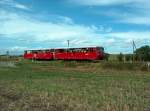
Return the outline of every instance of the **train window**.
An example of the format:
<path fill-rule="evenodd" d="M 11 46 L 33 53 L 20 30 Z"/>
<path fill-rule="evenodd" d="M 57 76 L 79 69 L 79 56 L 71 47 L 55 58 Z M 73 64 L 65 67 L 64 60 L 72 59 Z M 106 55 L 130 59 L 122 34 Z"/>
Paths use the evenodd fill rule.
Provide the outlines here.
<path fill-rule="evenodd" d="M 88 48 L 83 48 L 82 47 L 81 52 L 87 53 L 85 52 L 88 52 Z"/>
<path fill-rule="evenodd" d="M 82 48 L 82 52 L 86 53 L 90 51 L 89 48 Z"/>
<path fill-rule="evenodd" d="M 51 49 L 48 51 L 52 52 L 55 52 L 55 49 Z"/>
<path fill-rule="evenodd" d="M 93 48 L 89 48 L 89 52 L 93 52 Z"/>
<path fill-rule="evenodd" d="M 46 53 L 49 53 L 51 51 L 49 50 L 45 50 Z"/>
<path fill-rule="evenodd" d="M 76 49 L 77 52 L 84 52 L 84 49 L 78 48 L 80 49 Z"/>
<path fill-rule="evenodd" d="M 104 52 L 104 48 L 102 47 L 99 49 L 103 52 Z"/>
<path fill-rule="evenodd" d="M 73 50 L 72 49 L 68 49 L 68 52 L 72 52 Z"/>
<path fill-rule="evenodd" d="M 77 49 L 73 49 L 73 52 L 79 52 L 81 50 Z"/>
<path fill-rule="evenodd" d="M 35 53 L 41 53 L 43 51 L 37 50 L 35 51 L 33 52 Z"/>
<path fill-rule="evenodd" d="M 57 51 L 61 53 L 66 51 L 63 49 L 58 49 Z"/>
<path fill-rule="evenodd" d="M 74 48 L 74 52 L 79 52 L 79 50 L 75 49 Z"/>
<path fill-rule="evenodd" d="M 74 49 L 72 47 L 71 52 L 74 52 Z"/>
<path fill-rule="evenodd" d="M 47 50 L 42 50 L 39 52 L 45 53 L 46 51 Z"/>
<path fill-rule="evenodd" d="M 37 50 L 33 50 L 30 52 L 34 53 L 38 53 L 38 51 Z"/>
<path fill-rule="evenodd" d="M 54 52 L 58 52 L 57 48 L 56 50 L 55 48 Z"/>
<path fill-rule="evenodd" d="M 94 52 L 94 50 L 95 49 L 91 48 L 91 52 Z"/>
<path fill-rule="evenodd" d="M 30 54 L 32 52 L 30 51 L 26 51 L 27 54 Z"/>
<path fill-rule="evenodd" d="M 78 52 L 79 50 L 74 48 L 72 48 L 68 50 L 70 51 L 68 52 Z"/>

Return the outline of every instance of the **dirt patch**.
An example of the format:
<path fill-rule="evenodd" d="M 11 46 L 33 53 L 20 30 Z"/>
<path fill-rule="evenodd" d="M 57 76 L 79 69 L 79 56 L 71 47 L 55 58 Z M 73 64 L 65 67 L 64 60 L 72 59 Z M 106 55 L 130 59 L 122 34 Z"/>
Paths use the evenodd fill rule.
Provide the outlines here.
<path fill-rule="evenodd" d="M 0 67 L 14 67 L 12 68 L 16 67 L 15 62 L 0 62 Z"/>

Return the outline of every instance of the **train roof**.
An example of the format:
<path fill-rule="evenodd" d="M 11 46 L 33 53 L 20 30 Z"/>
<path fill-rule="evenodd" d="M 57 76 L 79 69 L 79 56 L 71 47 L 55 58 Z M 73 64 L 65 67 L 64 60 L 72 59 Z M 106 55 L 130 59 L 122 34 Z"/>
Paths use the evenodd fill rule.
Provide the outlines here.
<path fill-rule="evenodd" d="M 51 50 L 64 49 L 79 49 L 92 48 L 103 48 L 105 47 L 95 46 L 90 46 L 92 47 L 88 46 L 90 47 L 71 47 L 67 48 L 69 47 L 57 48 L 51 48 L 47 49 L 49 48 L 43 49 L 37 49 L 25 50 L 26 51 L 34 51 L 47 50 Z"/>

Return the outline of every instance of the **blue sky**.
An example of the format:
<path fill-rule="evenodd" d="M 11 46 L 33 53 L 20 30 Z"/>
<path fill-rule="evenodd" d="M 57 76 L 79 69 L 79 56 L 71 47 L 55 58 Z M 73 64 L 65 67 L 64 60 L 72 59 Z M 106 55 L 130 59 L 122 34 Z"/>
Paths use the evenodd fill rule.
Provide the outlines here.
<path fill-rule="evenodd" d="M 132 41 L 134 40 L 138 48 L 139 46 L 146 45 L 150 45 L 150 1 L 148 0 L 93 0 L 0 0 L 0 54 L 4 53 L 8 50 L 13 53 L 18 53 L 22 52 L 27 49 L 39 49 L 50 48 L 67 47 L 67 40 L 70 40 L 70 47 L 75 47 L 98 46 L 103 46 L 106 52 L 111 53 L 132 53 Z"/>

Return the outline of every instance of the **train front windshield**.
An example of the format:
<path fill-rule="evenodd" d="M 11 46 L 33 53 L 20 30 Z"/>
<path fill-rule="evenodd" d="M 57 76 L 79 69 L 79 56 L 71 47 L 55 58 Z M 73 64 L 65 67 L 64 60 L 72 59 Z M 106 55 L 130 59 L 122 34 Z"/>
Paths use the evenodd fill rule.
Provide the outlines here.
<path fill-rule="evenodd" d="M 102 47 L 97 47 L 97 48 L 100 52 L 104 52 L 104 48 Z"/>

